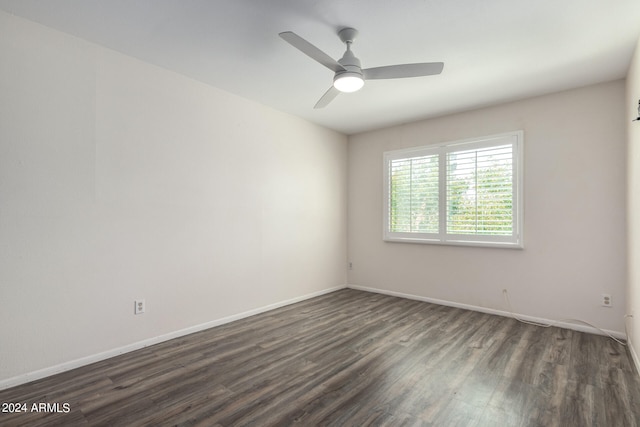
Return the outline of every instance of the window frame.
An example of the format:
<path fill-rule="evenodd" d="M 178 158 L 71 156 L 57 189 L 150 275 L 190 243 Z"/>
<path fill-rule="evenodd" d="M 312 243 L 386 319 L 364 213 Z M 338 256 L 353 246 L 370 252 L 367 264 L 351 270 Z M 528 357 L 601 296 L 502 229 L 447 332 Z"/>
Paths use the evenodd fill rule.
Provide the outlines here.
<path fill-rule="evenodd" d="M 387 242 L 397 242 L 444 245 L 478 246 L 523 249 L 523 227 L 524 213 L 523 206 L 524 132 L 520 130 L 475 138 L 471 138 L 383 152 L 383 240 Z M 449 233 L 447 229 L 447 154 L 457 152 L 503 146 L 512 144 L 512 235 L 455 234 Z M 438 219 L 439 225 L 437 233 L 404 232 L 390 232 L 391 208 L 391 161 L 433 155 L 438 155 L 438 204 L 439 212 Z"/>

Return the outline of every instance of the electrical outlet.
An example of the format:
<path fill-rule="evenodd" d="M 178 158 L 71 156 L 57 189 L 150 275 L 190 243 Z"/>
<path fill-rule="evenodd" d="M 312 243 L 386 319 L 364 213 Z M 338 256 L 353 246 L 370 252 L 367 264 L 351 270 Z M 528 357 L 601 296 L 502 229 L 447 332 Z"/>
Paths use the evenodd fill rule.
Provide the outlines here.
<path fill-rule="evenodd" d="M 612 299 L 610 294 L 602 294 L 601 297 L 602 297 L 601 301 L 601 305 L 604 307 L 612 307 Z"/>
<path fill-rule="evenodd" d="M 353 270 L 353 263 L 351 262 L 348 263 L 348 268 L 349 270 Z"/>
<path fill-rule="evenodd" d="M 134 313 L 135 315 L 142 314 L 145 312 L 146 305 L 144 299 L 139 299 L 141 300 L 135 300 L 134 302 L 135 304 L 134 309 Z"/>

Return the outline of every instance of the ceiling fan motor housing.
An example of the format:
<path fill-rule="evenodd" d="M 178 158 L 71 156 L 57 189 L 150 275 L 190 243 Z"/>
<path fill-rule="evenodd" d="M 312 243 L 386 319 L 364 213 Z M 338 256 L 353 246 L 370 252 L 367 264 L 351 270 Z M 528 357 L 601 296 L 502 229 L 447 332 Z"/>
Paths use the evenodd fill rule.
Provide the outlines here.
<path fill-rule="evenodd" d="M 354 92 L 360 89 L 364 84 L 364 77 L 362 72 L 360 60 L 354 55 L 350 48 L 351 40 L 344 41 L 347 45 L 347 49 L 342 58 L 338 62 L 346 69 L 343 71 L 337 71 L 334 76 L 334 86 L 339 90 L 343 92 Z"/>

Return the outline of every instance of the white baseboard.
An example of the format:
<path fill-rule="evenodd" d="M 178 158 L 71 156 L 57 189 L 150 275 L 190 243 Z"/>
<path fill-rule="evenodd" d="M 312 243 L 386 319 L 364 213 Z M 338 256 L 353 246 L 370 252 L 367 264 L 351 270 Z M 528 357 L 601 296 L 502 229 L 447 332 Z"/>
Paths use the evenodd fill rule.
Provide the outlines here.
<path fill-rule="evenodd" d="M 607 330 L 601 330 L 585 325 L 563 321 L 558 321 L 535 317 L 516 313 L 459 303 L 450 301 L 431 298 L 421 296 L 374 288 L 365 287 L 356 285 L 347 285 L 348 288 L 404 298 L 464 309 L 513 318 L 514 313 L 520 319 L 541 324 L 552 324 L 557 327 L 601 335 L 610 335 L 618 339 L 626 340 L 627 336 L 624 332 Z M 639 366 L 636 360 L 636 366 Z"/>
<path fill-rule="evenodd" d="M 140 341 L 124 346 L 56 365 L 3 380 L 0 380 L 0 390 L 16 386 L 97 362 L 116 356 L 143 348 L 156 344 L 238 320 L 288 305 L 333 292 L 347 287 L 345 286 L 338 286 L 265 306 L 183 329 Z"/>

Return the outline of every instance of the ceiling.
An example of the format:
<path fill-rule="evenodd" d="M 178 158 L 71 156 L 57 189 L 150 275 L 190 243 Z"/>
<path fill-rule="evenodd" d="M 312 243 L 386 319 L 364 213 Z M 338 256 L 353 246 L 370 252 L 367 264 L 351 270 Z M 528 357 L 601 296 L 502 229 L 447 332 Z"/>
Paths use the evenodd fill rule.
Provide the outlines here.
<path fill-rule="evenodd" d="M 640 34 L 640 0 L 624 0 L 385 0 L 0 0 L 0 9 L 174 71 L 227 91 L 347 134 L 354 133 L 625 77 L 633 50 Z M 314 110 L 313 106 L 332 83 L 333 73 L 277 37 L 280 31 L 293 31 L 338 60 L 345 48 L 336 32 L 347 25 L 360 30 L 352 48 L 365 68 L 402 63 L 443 61 L 445 65 L 442 75 L 416 78 L 368 81 L 360 92 L 341 95 L 324 109 Z"/>

